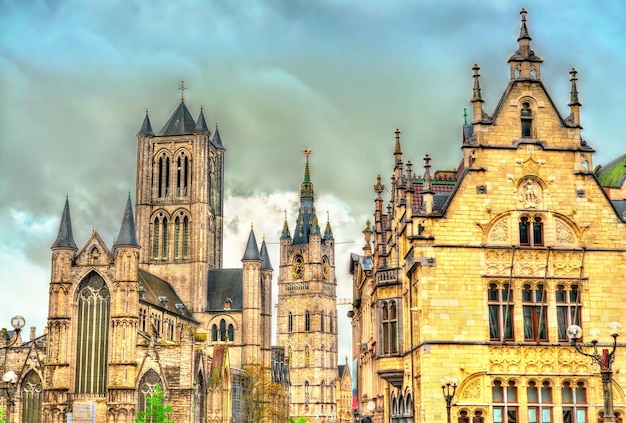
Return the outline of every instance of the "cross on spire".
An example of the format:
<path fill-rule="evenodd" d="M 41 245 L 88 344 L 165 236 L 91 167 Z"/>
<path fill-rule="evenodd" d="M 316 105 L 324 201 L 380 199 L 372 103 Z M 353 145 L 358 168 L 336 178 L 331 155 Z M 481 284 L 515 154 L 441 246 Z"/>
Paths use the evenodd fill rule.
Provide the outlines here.
<path fill-rule="evenodd" d="M 180 87 L 178 88 L 181 92 L 181 102 L 184 102 L 184 91 L 188 89 L 184 86 L 184 80 L 181 80 L 180 83 Z"/>

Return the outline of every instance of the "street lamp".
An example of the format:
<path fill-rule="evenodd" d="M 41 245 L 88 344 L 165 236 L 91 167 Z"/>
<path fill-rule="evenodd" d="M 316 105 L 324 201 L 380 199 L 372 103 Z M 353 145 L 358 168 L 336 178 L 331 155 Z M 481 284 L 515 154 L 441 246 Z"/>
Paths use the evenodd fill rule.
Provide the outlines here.
<path fill-rule="evenodd" d="M 458 379 L 451 377 L 446 377 L 441 380 L 441 385 L 443 393 L 444 398 L 446 403 L 447 415 L 447 423 L 451 423 L 451 411 L 452 401 L 454 397 L 458 383 Z"/>
<path fill-rule="evenodd" d="M 2 379 L 2 389 L 6 392 L 8 417 L 10 416 L 12 407 L 15 406 L 14 393 L 18 378 L 14 371 L 9 371 L 4 373 Z M 5 358 L 4 362 L 6 367 L 6 359 L 7 349 L 15 345 L 19 338 L 19 333 L 25 325 L 25 320 L 22 316 L 16 315 L 11 320 L 11 324 L 14 329 L 15 334 L 8 344 L 0 347 L 0 350 L 5 350 Z"/>
<path fill-rule="evenodd" d="M 600 334 L 599 329 L 594 329 L 590 331 L 592 350 L 586 352 L 582 349 L 582 345 L 576 343 L 582 338 L 582 329 L 576 325 L 571 325 L 567 330 L 567 334 L 571 341 L 577 352 L 591 358 L 593 362 L 599 365 L 602 379 L 604 403 L 604 414 L 603 419 L 605 423 L 615 423 L 615 418 L 613 404 L 612 381 L 612 365 L 614 361 L 617 343 L 617 339 L 621 326 L 618 322 L 612 322 L 608 324 L 609 332 L 613 339 L 612 349 L 609 353 L 609 348 L 603 348 L 600 354 L 597 346 Z"/>
<path fill-rule="evenodd" d="M 15 334 L 12 340 L 7 345 L 0 347 L 0 349 L 5 349 L 9 348 L 15 344 L 19 338 L 19 334 L 22 329 L 25 325 L 25 318 L 19 315 L 17 315 L 11 318 L 11 324 L 14 329 Z"/>

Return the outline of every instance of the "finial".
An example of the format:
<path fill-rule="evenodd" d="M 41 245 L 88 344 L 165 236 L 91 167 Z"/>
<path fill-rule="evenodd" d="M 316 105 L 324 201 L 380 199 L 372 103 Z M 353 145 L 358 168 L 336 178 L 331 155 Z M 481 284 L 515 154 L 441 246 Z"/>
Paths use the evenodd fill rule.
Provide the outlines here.
<path fill-rule="evenodd" d="M 478 101 L 483 101 L 481 95 L 481 90 L 479 80 L 480 75 L 479 72 L 480 68 L 477 63 L 472 67 L 473 73 L 474 82 L 473 89 L 473 96 L 471 101 L 473 102 Z"/>
<path fill-rule="evenodd" d="M 372 187 L 374 187 L 374 190 L 377 194 L 379 199 L 384 189 L 384 186 L 381 181 L 381 177 L 380 173 L 377 177 L 377 181 L 376 184 Z"/>
<path fill-rule="evenodd" d="M 529 35 L 528 30 L 526 23 L 526 18 L 527 12 L 523 7 L 520 12 L 521 18 L 521 22 L 520 35 L 518 39 L 518 41 L 522 39 L 531 39 Z"/>
<path fill-rule="evenodd" d="M 129 200 L 131 197 L 131 192 L 129 188 L 128 195 Z"/>
<path fill-rule="evenodd" d="M 396 129 L 394 133 L 395 133 L 395 142 L 396 140 L 394 154 L 400 154 L 402 153 L 400 143 L 400 137 L 401 131 L 398 129 Z"/>
<path fill-rule="evenodd" d="M 184 102 L 184 91 L 188 89 L 184 86 L 184 80 L 181 80 L 180 82 L 180 86 L 179 90 L 181 91 L 181 102 Z"/>
<path fill-rule="evenodd" d="M 307 161 L 310 154 L 311 154 L 312 150 L 308 149 L 304 149 L 306 150 L 303 150 L 303 154 L 307 157 Z"/>
<path fill-rule="evenodd" d="M 427 153 L 424 158 L 425 163 L 424 166 L 424 177 L 423 192 L 430 192 L 431 190 L 431 177 L 430 172 L 429 170 L 431 166 L 430 163 L 431 158 Z"/>
<path fill-rule="evenodd" d="M 463 110 L 464 122 L 464 124 L 467 124 L 467 110 L 465 107 Z"/>
<path fill-rule="evenodd" d="M 524 7 L 520 10 L 520 14 L 521 16 L 522 22 L 526 22 L 526 18 L 527 12 Z"/>
<path fill-rule="evenodd" d="M 577 81 L 577 72 L 575 68 L 572 68 L 570 72 L 569 73 L 571 77 L 570 79 L 571 85 L 571 93 L 569 106 L 576 105 L 580 105 L 576 81 Z"/>
<path fill-rule="evenodd" d="M 251 221 L 251 231 L 253 231 L 253 224 Z"/>

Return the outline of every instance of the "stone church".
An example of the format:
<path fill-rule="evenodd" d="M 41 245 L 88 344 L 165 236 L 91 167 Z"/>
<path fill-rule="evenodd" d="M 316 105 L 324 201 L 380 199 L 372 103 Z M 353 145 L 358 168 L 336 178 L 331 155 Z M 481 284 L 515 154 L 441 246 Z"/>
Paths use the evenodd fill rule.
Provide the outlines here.
<path fill-rule="evenodd" d="M 361 422 L 412 422 L 425 421 L 517 423 L 589 423 L 622 421 L 626 413 L 626 358 L 614 322 L 626 323 L 624 276 L 626 269 L 626 156 L 620 156 L 603 167 L 594 166 L 595 149 L 615 140 L 585 140 L 583 133 L 584 117 L 577 71 L 569 68 L 569 94 L 566 99 L 552 97 L 542 73 L 543 60 L 532 48 L 526 10 L 522 10 L 517 42 L 507 63 L 509 81 L 493 109 L 485 107 L 478 64 L 473 67 L 471 96 L 472 120 L 465 123 L 458 139 L 460 163 L 457 169 L 431 172 L 431 158 L 426 152 L 420 171 L 408 159 L 396 129 L 393 167 L 386 182 L 379 176 L 373 187 L 373 219 L 365 223 L 363 253 L 352 255 L 350 270 L 353 276 L 354 300 L 352 311 L 353 345 L 357 382 L 355 412 Z M 596 358 L 581 354 L 572 344 L 571 334 L 583 344 L 580 350 Z M 573 50 L 574 60 L 585 60 Z"/>
<path fill-rule="evenodd" d="M 211 134 L 202 110 L 194 120 L 182 96 L 181 101 L 160 131 L 155 134 L 147 112 L 137 135 L 137 173 L 134 215 L 130 193 L 121 217 L 119 235 L 109 247 L 96 230 L 80 249 L 74 241 L 69 200 L 65 202 L 57 237 L 52 246 L 47 334 L 6 349 L 5 371 L 12 370 L 18 378 L 8 410 L 11 423 L 36 422 L 59 423 L 69 421 L 131 423 L 137 412 L 145 409 L 146 399 L 158 384 L 162 385 L 167 403 L 174 407 L 170 419 L 180 422 L 222 422 L 245 421 L 240 388 L 236 389 L 239 375 L 230 370 L 253 364 L 269 368 L 281 367 L 272 362 L 271 333 L 271 283 L 273 272 L 265 242 L 258 243 L 253 229 L 242 252 L 242 268 L 223 270 L 224 146 L 217 128 Z M 8 335 L 4 334 L 0 343 L 6 345 Z"/>

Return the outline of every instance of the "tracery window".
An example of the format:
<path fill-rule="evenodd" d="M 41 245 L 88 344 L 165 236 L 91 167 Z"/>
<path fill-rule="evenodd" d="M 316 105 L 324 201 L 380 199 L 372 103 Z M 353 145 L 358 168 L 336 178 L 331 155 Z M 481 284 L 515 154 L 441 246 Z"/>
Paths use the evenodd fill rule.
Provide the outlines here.
<path fill-rule="evenodd" d="M 160 384 L 162 386 L 161 378 L 159 376 L 154 370 L 150 369 L 143 376 L 139 384 L 138 401 L 137 407 L 139 411 L 146 411 L 147 399 L 150 396 L 154 393 L 156 384 Z"/>
<path fill-rule="evenodd" d="M 216 324 L 213 324 L 212 327 L 211 332 L 212 342 L 217 342 L 218 340 L 218 329 Z"/>
<path fill-rule="evenodd" d="M 166 260 L 168 257 L 168 245 L 169 241 L 168 226 L 168 219 L 163 212 L 159 212 L 153 219 L 152 244 L 152 253 L 153 259 L 159 259 Z"/>
<path fill-rule="evenodd" d="M 310 385 L 308 380 L 304 382 L 304 401 L 305 403 L 309 403 L 310 401 Z"/>
<path fill-rule="evenodd" d="M 531 219 L 529 216 L 521 216 L 519 223 L 519 241 L 521 246 L 544 246 L 543 233 L 543 223 L 541 217 L 537 216 Z"/>
<path fill-rule="evenodd" d="M 552 389 L 549 382 L 545 381 L 540 386 L 534 381 L 529 381 L 527 389 L 528 413 L 528 423 L 552 423 L 552 409 L 554 405 L 552 398 Z"/>
<path fill-rule="evenodd" d="M 587 409 L 586 388 L 583 382 L 579 382 L 574 385 L 568 381 L 564 382 L 561 390 L 562 400 L 563 423 L 587 423 Z"/>
<path fill-rule="evenodd" d="M 157 165 L 157 173 L 155 182 L 157 186 L 156 189 L 158 199 L 159 198 L 169 197 L 170 179 L 170 158 L 164 154 L 158 158 Z"/>
<path fill-rule="evenodd" d="M 181 259 L 181 253 L 183 259 L 188 259 L 189 241 L 189 218 L 181 211 L 176 217 L 174 221 L 174 259 Z"/>
<path fill-rule="evenodd" d="M 539 285 L 533 290 L 529 284 L 525 284 L 522 293 L 524 328 L 524 339 L 527 341 L 548 341 L 547 330 L 546 317 L 547 311 L 547 304 L 545 301 L 544 285 Z"/>
<path fill-rule="evenodd" d="M 308 332 L 310 331 L 310 322 L 311 324 L 310 317 L 310 313 L 307 309 L 307 311 L 305 311 L 305 331 Z"/>
<path fill-rule="evenodd" d="M 513 304 L 508 301 L 512 293 L 508 284 L 504 284 L 500 289 L 496 283 L 489 285 L 488 296 L 489 324 L 490 340 L 513 340 Z"/>
<path fill-rule="evenodd" d="M 382 347 L 381 354 L 384 355 L 394 354 L 398 352 L 398 321 L 396 301 L 392 300 L 390 301 L 383 301 L 380 306 L 380 314 Z"/>
<path fill-rule="evenodd" d="M 567 328 L 572 325 L 582 326 L 581 317 L 582 301 L 580 297 L 580 292 L 578 284 L 573 284 L 567 288 L 565 285 L 558 285 L 556 289 L 555 298 L 556 302 L 558 334 L 559 341 L 569 341 L 567 334 Z"/>
<path fill-rule="evenodd" d="M 188 195 L 189 173 L 189 159 L 184 153 L 177 158 L 176 181 L 176 195 L 179 197 L 183 197 Z"/>
<path fill-rule="evenodd" d="M 110 319 L 110 294 L 103 277 L 92 271 L 81 283 L 79 287 L 77 301 L 78 307 L 77 324 L 75 388 L 75 393 L 105 394 L 106 390 L 108 364 L 107 360 L 108 350 L 108 335 Z"/>
<path fill-rule="evenodd" d="M 42 421 L 41 413 L 43 400 L 43 387 L 41 378 L 38 373 L 31 369 L 24 378 L 21 386 L 22 396 L 22 421 L 32 423 L 36 423 Z"/>
<path fill-rule="evenodd" d="M 288 314 L 288 328 L 287 328 L 289 333 L 291 333 L 293 330 L 293 315 L 291 311 L 289 311 Z"/>
<path fill-rule="evenodd" d="M 518 420 L 518 409 L 517 388 L 514 381 L 509 381 L 505 386 L 501 380 L 495 380 L 492 389 L 492 399 L 494 404 L 493 409 L 493 423 L 516 423 Z"/>

